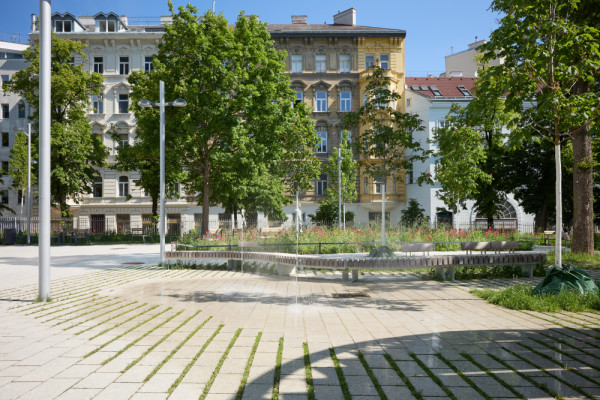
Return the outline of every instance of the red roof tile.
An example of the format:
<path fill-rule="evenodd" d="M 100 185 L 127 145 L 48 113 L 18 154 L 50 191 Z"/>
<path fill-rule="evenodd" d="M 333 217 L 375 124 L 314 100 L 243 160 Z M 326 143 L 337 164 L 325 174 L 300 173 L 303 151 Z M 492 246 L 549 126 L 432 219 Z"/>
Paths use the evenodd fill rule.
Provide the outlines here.
<path fill-rule="evenodd" d="M 458 88 L 460 86 L 464 87 L 473 96 L 473 89 L 476 78 L 469 78 L 449 77 L 445 78 L 425 77 L 406 77 L 405 82 L 407 89 L 412 91 L 432 98 L 436 97 L 431 87 L 437 87 L 442 97 L 466 97 L 465 93 L 461 92 Z M 427 90 L 422 90 L 421 86 L 426 86 Z M 418 85 L 418 90 L 415 89 Z"/>

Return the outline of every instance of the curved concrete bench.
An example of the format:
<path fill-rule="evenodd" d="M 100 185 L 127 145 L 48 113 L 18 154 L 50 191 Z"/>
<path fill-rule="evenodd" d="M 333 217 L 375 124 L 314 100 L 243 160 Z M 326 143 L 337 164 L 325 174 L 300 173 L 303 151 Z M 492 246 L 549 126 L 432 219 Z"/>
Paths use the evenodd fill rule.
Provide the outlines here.
<path fill-rule="evenodd" d="M 383 259 L 366 257 L 360 258 L 318 257 L 310 255 L 300 255 L 280 253 L 230 251 L 167 251 L 164 256 L 168 259 L 186 260 L 197 259 L 205 259 L 240 260 L 257 262 L 272 263 L 286 267 L 288 276 L 296 265 L 309 268 L 326 269 L 339 269 L 343 271 L 343 279 L 348 280 L 348 270 L 352 270 L 352 281 L 358 281 L 358 270 L 399 270 L 436 268 L 439 274 L 445 278 L 448 274 L 450 279 L 454 279 L 454 268 L 464 266 L 520 265 L 524 274 L 527 270 L 529 276 L 533 277 L 533 266 L 546 261 L 546 254 L 537 252 L 494 254 L 440 255 Z M 278 268 L 279 274 L 284 275 L 283 269 Z"/>

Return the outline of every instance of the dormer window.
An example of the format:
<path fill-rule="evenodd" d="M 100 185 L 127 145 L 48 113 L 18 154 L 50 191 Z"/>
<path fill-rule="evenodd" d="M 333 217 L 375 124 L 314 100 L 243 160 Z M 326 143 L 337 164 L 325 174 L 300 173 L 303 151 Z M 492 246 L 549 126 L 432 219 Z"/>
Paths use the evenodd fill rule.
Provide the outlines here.
<path fill-rule="evenodd" d="M 98 31 L 101 32 L 116 32 L 117 30 L 117 21 L 113 19 L 99 19 L 101 18 L 97 19 L 97 23 Z"/>
<path fill-rule="evenodd" d="M 430 87 L 435 97 L 436 96 L 442 96 L 441 92 L 440 91 L 437 86 L 433 85 L 430 86 Z"/>
<path fill-rule="evenodd" d="M 72 21 L 70 20 L 55 20 L 54 24 L 54 31 L 58 33 L 67 32 L 72 32 Z"/>

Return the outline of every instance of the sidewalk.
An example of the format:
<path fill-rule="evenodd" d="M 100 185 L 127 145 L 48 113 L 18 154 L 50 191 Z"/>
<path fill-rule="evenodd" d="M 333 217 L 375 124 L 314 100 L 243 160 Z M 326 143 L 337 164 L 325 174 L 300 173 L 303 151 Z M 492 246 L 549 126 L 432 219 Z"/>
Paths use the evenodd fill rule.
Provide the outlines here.
<path fill-rule="evenodd" d="M 419 280 L 417 276 L 404 273 L 367 273 L 356 283 L 342 282 L 338 273 L 304 270 L 294 277 L 212 270 L 164 270 L 153 266 L 158 260 L 158 245 L 53 247 L 51 304 L 32 303 L 37 294 L 37 262 L 29 247 L 2 248 L 0 267 L 0 400 L 19 399 L 214 399 L 235 399 L 239 392 L 241 399 L 308 399 L 309 393 L 318 399 L 435 399 L 528 398 L 532 399 L 571 398 L 594 398 L 600 395 L 600 348 L 596 331 L 600 328 L 600 313 L 551 315 L 507 310 L 492 306 L 468 293 L 473 287 L 500 287 L 515 282 L 511 279 L 445 282 Z M 517 280 L 534 283 L 540 278 Z"/>

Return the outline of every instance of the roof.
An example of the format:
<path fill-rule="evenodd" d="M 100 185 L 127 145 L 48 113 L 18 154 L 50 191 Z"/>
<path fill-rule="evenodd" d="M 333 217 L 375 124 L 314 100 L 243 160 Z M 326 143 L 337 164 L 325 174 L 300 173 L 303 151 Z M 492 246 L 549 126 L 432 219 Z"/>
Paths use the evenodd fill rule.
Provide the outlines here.
<path fill-rule="evenodd" d="M 432 77 L 406 77 L 405 82 L 406 88 L 411 91 L 431 98 L 450 97 L 469 97 L 473 96 L 473 89 L 475 82 L 475 78 L 445 77 L 440 78 Z"/>
<path fill-rule="evenodd" d="M 406 37 L 406 31 L 398 29 L 383 28 L 364 26 L 336 25 L 337 24 L 269 24 L 267 28 L 272 37 L 286 37 L 293 36 L 304 37 L 308 36 L 319 37 L 375 37 Z"/>

